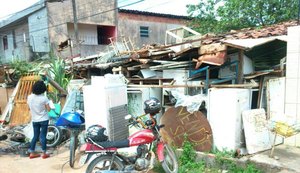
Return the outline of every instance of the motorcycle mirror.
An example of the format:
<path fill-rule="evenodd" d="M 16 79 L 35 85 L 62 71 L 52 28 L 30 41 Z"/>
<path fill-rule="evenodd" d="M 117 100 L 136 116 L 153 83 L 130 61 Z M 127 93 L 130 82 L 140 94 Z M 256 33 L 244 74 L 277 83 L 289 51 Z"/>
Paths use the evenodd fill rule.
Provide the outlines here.
<path fill-rule="evenodd" d="M 125 119 L 128 120 L 132 118 L 132 115 L 129 114 L 125 116 Z"/>

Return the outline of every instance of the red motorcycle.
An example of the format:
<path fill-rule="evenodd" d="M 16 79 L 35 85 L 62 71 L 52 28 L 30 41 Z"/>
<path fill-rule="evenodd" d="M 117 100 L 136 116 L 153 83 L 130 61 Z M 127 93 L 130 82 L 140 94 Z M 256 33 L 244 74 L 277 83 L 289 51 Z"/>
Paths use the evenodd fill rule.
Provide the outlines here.
<path fill-rule="evenodd" d="M 161 164 L 166 173 L 178 173 L 178 162 L 175 154 L 171 147 L 165 142 L 163 140 L 159 132 L 165 125 L 157 125 L 156 115 L 160 110 L 160 103 L 156 98 L 152 98 L 144 102 L 146 114 L 136 117 L 129 116 L 129 125 L 131 125 L 140 128 L 140 130 L 132 134 L 126 139 L 118 141 L 107 141 L 108 137 L 104 134 L 106 129 L 98 125 L 95 125 L 88 128 L 86 132 L 86 137 L 87 143 L 81 146 L 81 151 L 84 150 L 87 155 L 85 163 L 91 158 L 95 158 L 89 163 L 85 173 L 98 173 L 103 172 L 100 170 L 109 170 L 129 172 L 136 171 L 143 171 L 152 169 L 154 165 L 156 157 Z M 118 149 L 128 147 L 137 147 L 134 156 L 125 155 L 118 151 Z M 149 119 L 145 121 L 142 120 L 145 115 L 149 115 Z M 156 155 L 152 150 L 156 149 Z M 96 154 L 96 158 L 92 156 Z"/>

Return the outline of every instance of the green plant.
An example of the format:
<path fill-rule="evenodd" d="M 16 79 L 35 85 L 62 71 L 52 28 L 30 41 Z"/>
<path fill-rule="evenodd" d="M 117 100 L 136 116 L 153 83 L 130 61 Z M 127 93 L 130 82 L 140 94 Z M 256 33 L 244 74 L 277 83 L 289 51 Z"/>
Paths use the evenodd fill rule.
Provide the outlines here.
<path fill-rule="evenodd" d="M 203 161 L 196 162 L 196 157 L 197 155 L 192 143 L 188 141 L 186 133 L 184 136 L 183 149 L 181 156 L 179 158 L 179 164 L 180 164 L 179 168 L 179 172 L 182 173 L 189 172 L 191 173 L 204 172 L 205 168 L 205 162 Z"/>
<path fill-rule="evenodd" d="M 222 170 L 226 170 L 229 173 L 261 173 L 261 171 L 256 168 L 253 164 L 247 164 L 245 168 L 238 165 L 236 163 L 233 159 L 235 155 L 235 152 L 233 151 L 225 151 L 227 150 L 221 151 L 216 150 L 214 151 L 215 155 L 215 158 L 218 168 Z"/>
<path fill-rule="evenodd" d="M 32 64 L 26 61 L 18 59 L 19 58 L 16 58 L 9 64 L 10 68 L 14 69 L 15 71 L 14 73 L 19 77 L 33 70 L 31 69 L 34 69 L 35 65 Z"/>
<path fill-rule="evenodd" d="M 72 75 L 66 73 L 66 65 L 64 59 L 61 58 L 57 56 L 50 56 L 50 61 L 48 71 L 48 75 L 61 87 L 66 90 L 69 83 L 72 78 Z M 54 90 L 54 91 L 50 93 L 48 93 L 48 95 L 54 102 L 58 102 L 59 100 L 59 96 L 58 98 L 59 91 L 55 89 Z"/>
<path fill-rule="evenodd" d="M 205 166 L 207 165 L 204 160 L 197 161 L 196 158 L 197 158 L 197 154 L 193 147 L 193 143 L 189 142 L 187 136 L 188 135 L 184 135 L 184 140 L 182 148 L 183 149 L 181 154 L 179 158 L 179 173 L 218 173 L 223 171 L 223 170 L 227 172 L 228 173 L 261 173 L 261 171 L 256 168 L 253 164 L 248 164 L 244 167 L 237 165 L 235 161 L 233 160 L 234 156 L 235 153 L 232 151 L 228 151 L 224 150 L 224 151 L 215 150 L 211 152 L 215 155 L 215 160 L 216 164 L 211 167 Z"/>

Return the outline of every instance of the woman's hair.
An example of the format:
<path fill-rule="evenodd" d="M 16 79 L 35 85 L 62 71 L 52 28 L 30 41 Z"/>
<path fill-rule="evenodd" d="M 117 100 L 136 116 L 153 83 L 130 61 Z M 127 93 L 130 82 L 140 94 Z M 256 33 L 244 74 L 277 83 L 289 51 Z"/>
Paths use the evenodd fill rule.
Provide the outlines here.
<path fill-rule="evenodd" d="M 45 92 L 47 89 L 45 84 L 44 81 L 40 80 L 36 82 L 35 82 L 32 88 L 32 93 L 38 95 L 39 95 Z"/>

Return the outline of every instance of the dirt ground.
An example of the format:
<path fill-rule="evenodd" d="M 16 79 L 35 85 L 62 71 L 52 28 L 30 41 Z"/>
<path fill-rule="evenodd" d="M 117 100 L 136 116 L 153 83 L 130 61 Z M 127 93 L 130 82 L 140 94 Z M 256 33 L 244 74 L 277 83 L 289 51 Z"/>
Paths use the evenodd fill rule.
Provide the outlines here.
<path fill-rule="evenodd" d="M 77 162 L 75 165 L 75 168 L 71 168 L 68 161 L 69 159 L 69 151 L 66 147 L 62 147 L 59 149 L 53 150 L 50 158 L 45 159 L 39 158 L 29 159 L 29 157 L 25 157 L 17 154 L 5 154 L 1 153 L 0 156 L 0 173 L 84 173 L 86 169 L 87 165 L 84 165 L 79 167 Z"/>

